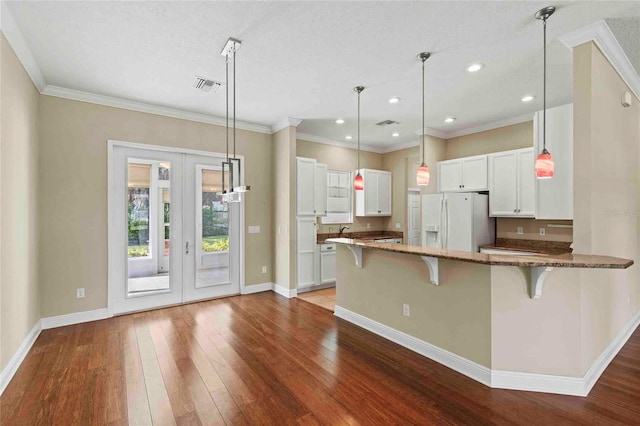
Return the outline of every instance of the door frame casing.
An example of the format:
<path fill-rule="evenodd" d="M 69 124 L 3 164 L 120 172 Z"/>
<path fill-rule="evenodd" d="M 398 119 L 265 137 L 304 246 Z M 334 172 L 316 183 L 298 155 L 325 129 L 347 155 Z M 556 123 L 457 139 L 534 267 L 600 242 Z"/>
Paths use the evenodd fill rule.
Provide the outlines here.
<path fill-rule="evenodd" d="M 108 193 L 107 207 L 108 225 L 107 233 L 108 245 L 108 267 L 107 294 L 108 298 L 107 307 L 109 315 L 114 315 L 114 286 L 118 284 L 116 280 L 117 261 L 119 261 L 119 248 L 116 238 L 117 233 L 115 217 L 109 214 L 111 207 L 117 204 L 114 170 L 114 151 L 116 147 L 130 148 L 179 154 L 196 155 L 219 158 L 226 158 L 226 154 L 206 151 L 167 146 L 107 139 Z M 240 294 L 245 294 L 245 202 L 241 202 L 240 207 L 239 240 L 239 274 Z M 242 164 L 246 164 L 243 155 L 235 155 L 240 159 Z M 244 168 L 242 166 L 240 180 L 244 182 Z"/>

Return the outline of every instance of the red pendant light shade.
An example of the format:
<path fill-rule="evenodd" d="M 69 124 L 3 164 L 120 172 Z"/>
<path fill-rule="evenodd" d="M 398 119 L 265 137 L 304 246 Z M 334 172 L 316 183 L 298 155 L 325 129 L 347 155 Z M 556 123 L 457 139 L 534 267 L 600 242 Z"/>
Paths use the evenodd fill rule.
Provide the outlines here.
<path fill-rule="evenodd" d="M 535 164 L 535 174 L 538 179 L 548 179 L 554 177 L 554 162 L 552 157 L 550 153 L 545 148 L 537 158 Z"/>
<path fill-rule="evenodd" d="M 428 167 L 426 164 L 422 163 L 420 167 L 418 168 L 417 173 L 417 185 L 421 186 L 425 186 L 429 185 L 430 179 L 430 172 Z"/>
<path fill-rule="evenodd" d="M 364 189 L 364 180 L 361 174 L 358 172 L 354 180 L 354 188 L 356 191 L 360 191 Z"/>

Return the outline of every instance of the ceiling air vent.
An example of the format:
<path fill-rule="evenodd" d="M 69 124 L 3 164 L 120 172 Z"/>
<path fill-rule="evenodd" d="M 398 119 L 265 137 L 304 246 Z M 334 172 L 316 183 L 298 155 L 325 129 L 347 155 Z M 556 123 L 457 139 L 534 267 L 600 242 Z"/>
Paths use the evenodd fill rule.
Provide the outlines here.
<path fill-rule="evenodd" d="M 386 120 L 378 123 L 376 123 L 376 125 L 381 126 L 387 126 L 396 124 L 400 124 L 399 122 L 391 120 Z"/>
<path fill-rule="evenodd" d="M 217 90 L 223 83 L 205 78 L 204 77 L 196 76 L 194 84 L 194 88 L 195 88 L 204 92 L 212 92 L 210 91 L 216 92 Z"/>

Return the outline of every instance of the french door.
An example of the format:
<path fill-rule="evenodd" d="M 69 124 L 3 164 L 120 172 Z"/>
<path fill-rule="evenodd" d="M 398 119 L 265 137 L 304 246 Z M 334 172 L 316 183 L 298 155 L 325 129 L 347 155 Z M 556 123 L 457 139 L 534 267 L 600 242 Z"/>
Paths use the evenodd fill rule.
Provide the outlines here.
<path fill-rule="evenodd" d="M 113 145 L 111 153 L 109 200 L 109 309 L 114 314 L 129 312 L 240 293 L 241 259 L 241 229 L 242 203 L 226 203 L 222 196 L 222 156 L 193 154 L 126 146 Z"/>

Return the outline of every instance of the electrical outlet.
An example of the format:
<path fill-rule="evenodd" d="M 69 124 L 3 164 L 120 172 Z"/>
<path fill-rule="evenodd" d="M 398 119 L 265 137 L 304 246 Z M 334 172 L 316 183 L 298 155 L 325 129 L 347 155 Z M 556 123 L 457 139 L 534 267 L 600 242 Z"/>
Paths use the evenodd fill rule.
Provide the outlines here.
<path fill-rule="evenodd" d="M 396 222 L 395 224 L 395 228 L 397 229 L 401 229 L 401 223 Z"/>
<path fill-rule="evenodd" d="M 262 269 L 262 273 L 264 273 L 262 274 L 267 273 L 267 266 L 263 266 Z"/>
<path fill-rule="evenodd" d="M 410 306 L 407 304 L 403 304 L 403 315 L 407 317 L 410 317 Z"/>
<path fill-rule="evenodd" d="M 77 288 L 76 291 L 76 298 L 80 299 L 85 297 L 85 289 L 83 288 Z"/>
<path fill-rule="evenodd" d="M 522 235 L 524 234 L 524 230 L 523 227 L 517 227 L 517 233 L 518 235 Z"/>
<path fill-rule="evenodd" d="M 253 226 L 248 226 L 248 233 L 251 234 L 260 233 L 260 226 L 255 226 L 255 225 Z"/>
<path fill-rule="evenodd" d="M 367 223 L 366 225 L 367 229 L 370 229 L 371 226 L 370 223 Z"/>
<path fill-rule="evenodd" d="M 544 236 L 546 235 L 546 228 L 539 228 L 539 235 Z"/>

